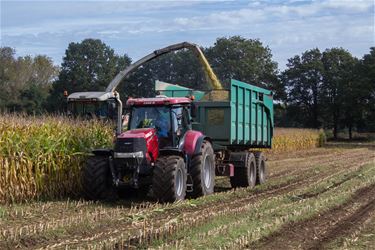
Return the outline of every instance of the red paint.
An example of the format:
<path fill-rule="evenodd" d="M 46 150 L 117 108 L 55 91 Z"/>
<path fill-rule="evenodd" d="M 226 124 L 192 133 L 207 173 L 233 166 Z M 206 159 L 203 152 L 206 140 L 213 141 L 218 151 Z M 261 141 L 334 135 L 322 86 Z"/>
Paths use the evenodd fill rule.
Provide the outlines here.
<path fill-rule="evenodd" d="M 183 104 L 188 104 L 192 102 L 193 101 L 189 98 L 183 97 L 159 97 L 155 98 L 135 98 L 137 99 L 130 98 L 128 99 L 126 104 L 132 106 L 147 106 L 164 105 Z"/>
<path fill-rule="evenodd" d="M 151 162 L 155 162 L 158 157 L 159 151 L 158 138 L 156 134 L 156 130 L 154 130 L 153 133 L 154 134 L 147 139 L 146 138 L 147 144 L 148 154 Z"/>
<path fill-rule="evenodd" d="M 146 156 L 147 160 L 152 162 L 156 161 L 157 158 L 159 153 L 158 142 L 158 138 L 156 135 L 156 129 L 152 128 L 144 128 L 140 129 L 136 129 L 127 131 L 119 135 L 118 138 L 144 138 L 146 141 L 146 145 L 147 149 Z"/>
<path fill-rule="evenodd" d="M 234 176 L 234 165 L 232 164 L 228 164 L 229 166 L 229 176 L 232 177 Z"/>
<path fill-rule="evenodd" d="M 124 132 L 117 137 L 120 138 L 145 138 L 146 140 L 146 136 L 147 134 L 149 138 L 150 132 L 152 136 L 152 132 L 156 130 L 153 128 L 141 128 L 139 129 L 135 129 Z"/>
<path fill-rule="evenodd" d="M 186 132 L 185 139 L 184 150 L 188 155 L 192 155 L 194 153 L 196 144 L 199 138 L 204 135 L 201 132 L 197 131 L 190 130 Z"/>

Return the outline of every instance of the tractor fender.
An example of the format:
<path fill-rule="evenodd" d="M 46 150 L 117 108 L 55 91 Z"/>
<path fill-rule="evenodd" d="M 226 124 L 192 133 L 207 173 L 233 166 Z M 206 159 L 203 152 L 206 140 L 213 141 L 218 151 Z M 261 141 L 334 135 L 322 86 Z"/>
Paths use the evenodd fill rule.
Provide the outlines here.
<path fill-rule="evenodd" d="M 201 154 L 202 146 L 202 145 L 205 140 L 211 143 L 212 144 L 211 140 L 212 139 L 206 136 L 202 135 L 202 136 L 198 138 L 195 148 L 193 156 L 194 155 L 196 155 Z"/>
<path fill-rule="evenodd" d="M 183 149 L 186 154 L 191 157 L 197 154 L 201 153 L 201 149 L 203 141 L 206 140 L 211 141 L 210 138 L 209 138 L 201 133 L 202 132 L 197 131 L 189 130 L 191 131 L 187 131 L 184 138 L 184 142 Z"/>
<path fill-rule="evenodd" d="M 113 155 L 113 151 L 110 149 L 96 149 L 92 150 L 92 153 L 97 156 L 111 156 Z"/>

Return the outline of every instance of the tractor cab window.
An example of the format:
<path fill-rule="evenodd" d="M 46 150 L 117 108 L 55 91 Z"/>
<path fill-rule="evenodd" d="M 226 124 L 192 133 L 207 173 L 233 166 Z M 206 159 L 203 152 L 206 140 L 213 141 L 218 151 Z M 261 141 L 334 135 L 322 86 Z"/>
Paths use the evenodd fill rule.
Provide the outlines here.
<path fill-rule="evenodd" d="M 157 134 L 159 138 L 166 138 L 170 136 L 171 127 L 170 118 L 170 109 L 164 106 L 158 107 L 152 106 L 154 107 L 133 107 L 131 114 L 131 116 L 129 128 L 130 130 L 134 129 L 145 128 L 154 128 L 157 130 Z"/>
<path fill-rule="evenodd" d="M 174 126 L 173 126 L 175 134 L 179 137 L 180 136 L 184 135 L 187 130 L 191 129 L 190 127 L 189 116 L 189 112 L 187 108 L 188 107 L 177 107 L 172 109 L 172 119 Z"/>

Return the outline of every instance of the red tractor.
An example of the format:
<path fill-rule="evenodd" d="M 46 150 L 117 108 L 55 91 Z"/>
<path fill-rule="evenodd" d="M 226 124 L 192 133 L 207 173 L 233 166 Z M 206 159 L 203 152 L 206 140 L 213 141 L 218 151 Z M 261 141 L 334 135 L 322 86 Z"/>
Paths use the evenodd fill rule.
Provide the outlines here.
<path fill-rule="evenodd" d="M 93 151 L 94 156 L 89 159 L 83 173 L 83 187 L 85 195 L 88 199 L 108 199 L 119 187 L 128 186 L 135 188 L 152 187 L 152 194 L 158 200 L 164 202 L 175 201 L 184 199 L 188 190 L 194 197 L 211 194 L 214 190 L 215 168 L 215 157 L 210 138 L 198 131 L 192 130 L 192 99 L 184 97 L 157 97 L 151 98 L 128 99 L 127 104 L 130 109 L 130 113 L 127 131 L 117 135 L 113 149 L 102 149 Z"/>

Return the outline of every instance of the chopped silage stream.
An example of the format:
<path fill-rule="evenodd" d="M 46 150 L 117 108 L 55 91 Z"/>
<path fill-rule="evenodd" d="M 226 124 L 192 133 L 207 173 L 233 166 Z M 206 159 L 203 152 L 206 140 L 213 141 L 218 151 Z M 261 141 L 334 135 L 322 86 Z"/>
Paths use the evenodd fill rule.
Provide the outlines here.
<path fill-rule="evenodd" d="M 220 223 L 225 222 L 228 228 L 246 226 L 236 219 L 233 214 L 243 219 L 267 205 L 280 205 L 280 211 L 289 205 L 282 200 L 287 196 L 296 196 L 306 189 L 311 193 L 315 190 L 319 190 L 319 186 L 331 181 L 335 182 L 344 175 L 356 173 L 363 164 L 374 162 L 374 152 L 366 148 L 346 149 L 335 148 L 323 149 L 318 148 L 301 152 L 288 158 L 270 157 L 269 166 L 269 179 L 267 184 L 253 189 L 246 189 L 230 190 L 226 188 L 229 184 L 221 179 L 220 183 L 227 191 L 194 200 L 189 200 L 175 204 L 156 204 L 152 202 L 137 199 L 124 201 L 117 204 L 109 204 L 80 201 L 34 202 L 33 203 L 0 207 L 0 223 L 2 239 L 0 243 L 0 249 L 15 246 L 30 248 L 48 247 L 53 248 L 80 247 L 112 247 L 116 246 L 129 247 L 164 247 L 168 248 L 180 244 L 180 248 L 188 248 L 201 243 L 202 235 L 211 234 L 215 235 L 228 230 Z M 238 235 L 234 235 L 223 244 L 214 245 L 226 247 L 240 246 L 238 242 L 242 234 L 246 235 L 249 232 L 239 230 Z M 258 220 L 259 228 L 271 223 L 266 215 Z M 332 188 L 339 193 L 341 186 L 353 180 L 349 179 Z M 275 230 L 287 222 L 282 219 L 271 230 Z M 305 200 L 314 200 L 331 191 L 327 191 Z M 274 217 L 278 208 L 268 215 Z M 260 233 L 259 237 L 263 237 L 266 233 Z M 194 241 L 189 242 L 190 235 Z M 187 233 L 189 237 L 181 236 Z M 212 222 L 218 220 L 216 225 Z"/>

